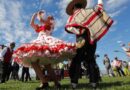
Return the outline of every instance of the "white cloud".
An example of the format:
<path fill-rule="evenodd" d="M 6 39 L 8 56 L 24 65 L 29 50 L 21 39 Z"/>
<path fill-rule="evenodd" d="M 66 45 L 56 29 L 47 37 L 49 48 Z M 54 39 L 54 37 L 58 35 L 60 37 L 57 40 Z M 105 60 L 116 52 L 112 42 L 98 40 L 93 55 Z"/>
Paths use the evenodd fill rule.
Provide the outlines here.
<path fill-rule="evenodd" d="M 3 4 L 0 4 L 0 13 L 1 11 L 0 16 L 0 24 L 2 19 L 3 21 L 4 17 L 5 19 L 6 11 Z"/>
<path fill-rule="evenodd" d="M 16 42 L 17 40 L 18 43 L 25 42 L 30 38 L 31 38 L 32 34 L 30 31 L 30 33 L 26 32 L 30 35 L 28 35 L 25 34 L 27 29 L 28 31 L 29 29 L 26 25 L 24 20 L 22 19 L 25 18 L 21 16 L 25 15 L 23 13 L 23 3 L 19 1 L 15 0 L 9 0 L 11 1 L 6 0 L 2 0 L 0 4 L 0 28 L 2 36 L 1 34 L 0 38 L 0 42 L 1 41 L 5 43 L 8 43 L 14 41 Z"/>
<path fill-rule="evenodd" d="M 40 1 L 44 4 L 48 4 L 52 2 L 52 0 L 42 0 Z"/>
<path fill-rule="evenodd" d="M 114 32 L 118 29 L 112 28 L 108 31 L 113 32 Z"/>
<path fill-rule="evenodd" d="M 126 4 L 130 1 L 128 0 L 108 0 L 107 3 L 106 7 L 109 7 L 106 9 L 110 10 L 114 10 L 118 8 L 120 9 L 124 7 L 125 5 Z"/>
<path fill-rule="evenodd" d="M 108 0 L 105 5 L 105 9 L 109 12 L 110 12 L 110 16 L 113 17 L 119 16 L 119 14 L 125 10 L 127 8 L 126 5 L 130 0 Z"/>
<path fill-rule="evenodd" d="M 112 18 L 113 17 L 119 16 L 120 13 L 124 11 L 127 7 L 125 6 L 120 9 L 115 10 L 109 14 Z"/>
<path fill-rule="evenodd" d="M 67 16 L 65 9 L 66 11 L 66 7 L 70 0 L 62 0 L 59 2 L 57 2 L 58 7 L 59 11 L 59 16 L 56 20 L 56 27 L 55 31 L 59 30 L 59 28 L 63 28 L 64 29 L 63 27 L 65 27 L 65 23 L 66 25 L 68 14 Z M 63 33 L 60 35 L 60 39 L 61 37 L 62 39 L 67 37 L 67 34 L 63 29 L 61 33 Z"/>
<path fill-rule="evenodd" d="M 116 11 L 112 13 L 108 14 L 112 17 L 118 16 L 121 12 L 121 10 L 117 10 L 119 11 Z"/>
<path fill-rule="evenodd" d="M 14 41 L 14 38 L 12 34 L 11 36 L 11 32 L 6 32 L 4 37 L 7 37 L 6 40 L 8 43 Z"/>
<path fill-rule="evenodd" d="M 93 7 L 95 3 L 94 0 L 87 0 L 87 8 L 89 8 Z M 96 3 L 97 3 L 97 2 L 96 1 Z"/>
<path fill-rule="evenodd" d="M 116 25 L 117 25 L 118 22 L 115 20 L 114 21 L 113 26 Z"/>
<path fill-rule="evenodd" d="M 123 42 L 121 41 L 117 41 L 117 43 L 121 44 Z"/>
<path fill-rule="evenodd" d="M 42 5 L 47 5 L 51 4 L 53 0 L 42 0 L 40 1 L 39 10 L 42 8 Z"/>

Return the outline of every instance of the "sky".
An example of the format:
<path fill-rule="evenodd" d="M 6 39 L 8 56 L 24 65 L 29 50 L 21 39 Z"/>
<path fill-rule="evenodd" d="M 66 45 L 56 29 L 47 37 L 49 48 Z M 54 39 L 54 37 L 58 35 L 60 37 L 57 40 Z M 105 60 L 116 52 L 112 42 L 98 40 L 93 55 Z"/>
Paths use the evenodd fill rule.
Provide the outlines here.
<path fill-rule="evenodd" d="M 65 9 L 67 5 L 71 0 L 0 0 L 0 44 L 4 44 L 7 45 L 11 42 L 13 41 L 16 42 L 16 47 L 24 43 L 29 42 L 32 40 L 37 38 L 37 33 L 31 28 L 30 23 L 31 16 L 36 12 L 40 10 L 44 10 L 46 11 L 46 15 L 50 15 L 50 14 L 54 16 L 56 24 L 53 34 L 53 36 L 66 41 L 71 42 L 75 42 L 75 35 L 70 34 L 66 33 L 64 29 L 68 16 L 65 11 Z M 97 62 L 101 70 L 104 69 L 104 66 L 102 61 L 103 59 L 104 54 L 108 54 L 110 60 L 113 60 L 115 56 L 122 60 L 126 60 L 128 59 L 126 55 L 120 46 L 120 43 L 124 43 L 127 45 L 130 41 L 130 26 L 129 28 L 130 20 L 130 4 L 129 6 L 130 0 L 103 0 L 104 2 L 104 8 L 109 15 L 113 18 L 114 22 L 114 23 L 106 35 L 98 42 L 97 49 L 96 53 L 100 55 L 100 56 L 101 57 L 97 58 Z M 87 6 L 86 8 L 90 8 L 94 7 L 97 3 L 98 0 L 86 0 L 88 1 Z M 115 50 L 119 50 L 121 52 L 114 52 Z"/>

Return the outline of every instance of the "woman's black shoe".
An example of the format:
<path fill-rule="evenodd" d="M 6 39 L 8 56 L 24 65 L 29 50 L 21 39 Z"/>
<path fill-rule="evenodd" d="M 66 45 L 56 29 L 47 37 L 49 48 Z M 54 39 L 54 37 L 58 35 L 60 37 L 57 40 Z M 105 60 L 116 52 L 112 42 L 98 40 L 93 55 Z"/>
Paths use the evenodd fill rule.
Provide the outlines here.
<path fill-rule="evenodd" d="M 42 83 L 44 84 L 40 87 L 37 87 L 36 90 L 40 90 L 45 89 L 49 87 L 49 84 L 47 83 Z"/>

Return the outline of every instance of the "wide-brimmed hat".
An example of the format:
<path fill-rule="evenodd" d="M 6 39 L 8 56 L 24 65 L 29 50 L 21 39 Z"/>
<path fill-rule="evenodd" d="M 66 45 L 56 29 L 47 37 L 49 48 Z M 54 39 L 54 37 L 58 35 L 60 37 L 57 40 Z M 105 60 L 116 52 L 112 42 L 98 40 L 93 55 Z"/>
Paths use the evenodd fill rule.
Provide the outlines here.
<path fill-rule="evenodd" d="M 73 13 L 73 9 L 76 3 L 77 4 L 81 4 L 83 9 L 84 8 L 85 8 L 87 4 L 87 1 L 85 0 L 72 0 L 68 5 L 66 9 L 66 13 L 69 15 L 72 15 Z"/>

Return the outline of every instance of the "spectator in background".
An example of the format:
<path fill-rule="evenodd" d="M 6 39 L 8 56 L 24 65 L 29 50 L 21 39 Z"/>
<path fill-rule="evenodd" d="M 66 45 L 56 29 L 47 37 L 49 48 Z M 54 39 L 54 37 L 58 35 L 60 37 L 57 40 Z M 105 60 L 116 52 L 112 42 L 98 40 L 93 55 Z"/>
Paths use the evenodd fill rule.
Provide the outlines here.
<path fill-rule="evenodd" d="M 110 60 L 107 54 L 104 55 L 103 64 L 104 64 L 108 75 L 110 76 L 114 76 L 114 74 L 112 70 Z"/>
<path fill-rule="evenodd" d="M 119 76 L 118 75 L 116 64 L 116 60 L 112 60 L 111 62 L 111 66 L 114 74 L 115 76 Z"/>
<path fill-rule="evenodd" d="M 124 61 L 122 62 L 123 70 L 126 76 L 129 76 L 130 74 L 130 72 L 128 68 L 128 62 Z"/>
<path fill-rule="evenodd" d="M 128 62 L 128 68 L 130 72 L 130 59 Z"/>
<path fill-rule="evenodd" d="M 0 45 L 0 52 L 5 48 L 3 47 L 7 47 L 4 45 Z"/>
<path fill-rule="evenodd" d="M 3 63 L 3 70 L 1 83 L 5 83 L 6 79 L 8 79 L 10 71 L 11 62 L 14 46 L 15 48 L 15 43 L 14 42 L 10 43 L 11 44 L 7 47 L 3 47 L 5 48 L 1 51 L 0 56 Z"/>
<path fill-rule="evenodd" d="M 61 79 L 64 79 L 64 64 L 63 63 L 59 63 L 59 66 Z"/>
<path fill-rule="evenodd" d="M 115 56 L 116 66 L 117 71 L 120 77 L 121 76 L 125 76 L 125 74 L 123 70 L 122 69 L 122 60 L 120 60 L 116 57 Z"/>
<path fill-rule="evenodd" d="M 0 82 L 2 78 L 3 68 L 3 63 L 0 58 Z M 4 46 L 5 45 L 0 45 L 0 54 L 2 50 L 3 50 Z"/>
<path fill-rule="evenodd" d="M 12 59 L 11 62 L 10 62 L 7 75 L 6 80 L 7 82 L 9 80 L 13 69 L 13 67 L 11 63 L 12 63 Z"/>
<path fill-rule="evenodd" d="M 19 80 L 19 74 L 18 76 L 19 68 L 19 64 L 18 64 L 15 62 L 13 62 L 12 65 L 13 69 L 12 67 L 12 78 L 15 80 Z"/>
<path fill-rule="evenodd" d="M 23 83 L 25 78 L 26 83 L 29 79 L 31 82 L 31 79 L 29 71 L 29 67 L 25 67 L 23 66 L 22 70 L 22 74 L 21 79 Z M 26 74 L 26 78 L 25 76 Z"/>
<path fill-rule="evenodd" d="M 2 68 L 3 66 L 1 60 L 0 63 L 0 82 L 2 78 L 3 69 Z"/>
<path fill-rule="evenodd" d="M 101 74 L 98 64 L 96 69 L 97 69 L 98 76 L 100 77 L 98 77 L 100 82 L 102 81 Z M 96 54 L 95 55 L 95 59 L 96 61 L 99 56 L 100 58 L 100 55 Z M 97 63 L 96 62 L 96 64 L 97 64 Z"/>
<path fill-rule="evenodd" d="M 11 72 L 12 72 L 12 69 L 11 60 L 10 63 L 8 70 L 9 69 L 7 73 L 6 80 L 7 82 L 9 80 Z M 4 45 L 0 45 L 0 53 L 2 53 L 2 50 L 6 47 L 8 47 Z M 3 62 L 1 60 L 1 67 L 3 67 Z M 2 72 L 4 71 L 2 70 L 1 68 Z"/>

